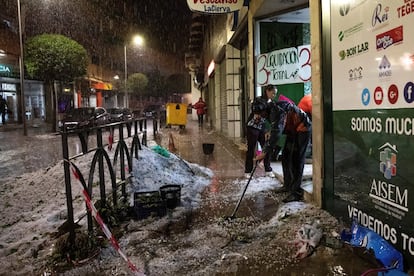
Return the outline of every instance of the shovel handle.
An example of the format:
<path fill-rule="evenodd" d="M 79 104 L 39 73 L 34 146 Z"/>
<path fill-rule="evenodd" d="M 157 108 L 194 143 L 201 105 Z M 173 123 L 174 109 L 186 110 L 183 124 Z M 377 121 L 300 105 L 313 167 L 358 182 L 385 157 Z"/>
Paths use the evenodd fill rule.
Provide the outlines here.
<path fill-rule="evenodd" d="M 259 162 L 256 159 L 255 165 L 248 180 L 248 181 L 245 186 L 241 196 L 231 216 L 229 217 L 233 219 L 235 216 L 236 212 L 237 212 L 241 202 L 244 196 L 250 182 L 258 165 Z"/>

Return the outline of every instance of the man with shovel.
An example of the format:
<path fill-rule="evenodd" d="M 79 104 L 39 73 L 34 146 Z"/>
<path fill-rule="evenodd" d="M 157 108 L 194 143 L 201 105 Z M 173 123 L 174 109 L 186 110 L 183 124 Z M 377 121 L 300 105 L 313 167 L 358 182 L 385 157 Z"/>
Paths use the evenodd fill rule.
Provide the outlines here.
<path fill-rule="evenodd" d="M 286 140 L 283 148 L 282 159 L 284 186 L 277 192 L 287 192 L 291 193 L 282 201 L 285 203 L 293 201 L 299 201 L 303 200 L 303 191 L 301 185 L 306 154 L 306 149 L 309 142 L 311 130 L 311 122 L 306 113 L 293 103 L 285 100 L 279 100 L 275 103 L 268 104 L 269 120 L 271 124 L 270 137 L 266 142 L 261 155 L 257 156 L 255 160 L 259 161 L 263 159 L 275 149 L 282 134 L 286 134 Z"/>

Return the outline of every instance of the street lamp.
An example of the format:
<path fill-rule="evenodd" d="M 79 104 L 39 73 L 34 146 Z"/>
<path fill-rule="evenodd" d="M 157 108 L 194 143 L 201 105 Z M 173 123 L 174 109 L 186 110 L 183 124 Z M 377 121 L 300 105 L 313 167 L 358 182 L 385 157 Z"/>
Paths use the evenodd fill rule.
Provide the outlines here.
<path fill-rule="evenodd" d="M 18 12 L 19 35 L 20 56 L 19 60 L 20 74 L 20 79 L 21 99 L 22 113 L 23 131 L 24 136 L 28 136 L 27 135 L 26 114 L 25 100 L 24 97 L 25 97 L 24 90 L 24 64 L 23 53 L 24 55 L 23 46 L 23 36 L 21 12 L 21 7 L 20 0 L 17 0 Z"/>
<path fill-rule="evenodd" d="M 127 86 L 127 79 L 128 75 L 127 66 L 127 44 L 125 44 L 124 47 L 124 62 L 125 66 L 124 70 L 125 76 L 124 80 L 125 90 L 124 107 L 130 108 L 129 107 L 129 98 Z M 144 40 L 143 40 L 142 36 L 138 35 L 135 35 L 132 40 L 133 45 L 135 45 L 139 46 L 143 45 Z"/>

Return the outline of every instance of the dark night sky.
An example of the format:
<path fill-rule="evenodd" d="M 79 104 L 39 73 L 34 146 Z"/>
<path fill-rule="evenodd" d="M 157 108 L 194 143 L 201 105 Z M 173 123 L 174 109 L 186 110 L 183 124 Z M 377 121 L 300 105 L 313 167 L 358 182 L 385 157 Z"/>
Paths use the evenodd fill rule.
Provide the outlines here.
<path fill-rule="evenodd" d="M 108 24 L 109 20 L 114 20 L 114 24 L 129 24 L 125 20 L 123 12 L 125 2 L 117 0 L 112 1 L 92 0 L 73 0 L 69 1 L 61 0 L 54 2 L 45 2 L 41 5 L 37 5 L 33 2 L 27 2 L 26 30 L 28 35 L 34 35 L 45 32 L 50 33 L 61 33 L 70 37 L 74 38 L 90 49 L 94 49 L 99 48 L 99 43 L 103 43 L 102 39 L 115 44 L 123 45 L 128 34 L 124 32 L 126 25 L 121 27 L 112 37 L 103 37 L 100 31 L 99 22 L 104 22 L 101 24 Z M 192 13 L 189 9 L 185 0 L 130 0 L 126 2 L 130 11 L 135 11 L 137 14 L 133 20 L 135 25 L 136 32 L 143 33 L 148 40 L 149 46 L 154 48 L 162 52 L 167 52 L 177 54 L 184 54 L 187 48 L 190 32 L 191 17 Z M 131 3 L 137 4 L 134 8 Z"/>
<path fill-rule="evenodd" d="M 139 12 L 141 16 L 137 20 L 138 25 L 142 25 L 150 35 L 153 40 L 154 46 L 162 51 L 168 51 L 180 53 L 180 54 L 186 51 L 190 31 L 191 17 L 192 14 L 187 5 L 186 0 L 175 0 L 171 1 L 165 0 L 150 0 L 152 1 L 135 0 L 143 7 Z"/>

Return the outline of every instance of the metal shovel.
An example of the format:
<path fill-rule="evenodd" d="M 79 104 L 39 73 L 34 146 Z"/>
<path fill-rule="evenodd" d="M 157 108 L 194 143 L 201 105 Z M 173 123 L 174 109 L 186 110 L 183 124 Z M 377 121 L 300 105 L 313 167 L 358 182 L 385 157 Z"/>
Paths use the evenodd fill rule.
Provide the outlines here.
<path fill-rule="evenodd" d="M 228 219 L 234 219 L 235 217 L 236 212 L 237 212 L 241 202 L 244 196 L 248 186 L 251 180 L 258 165 L 259 161 L 256 161 L 255 165 L 248 180 L 248 181 L 245 186 L 242 194 L 232 214 Z"/>

